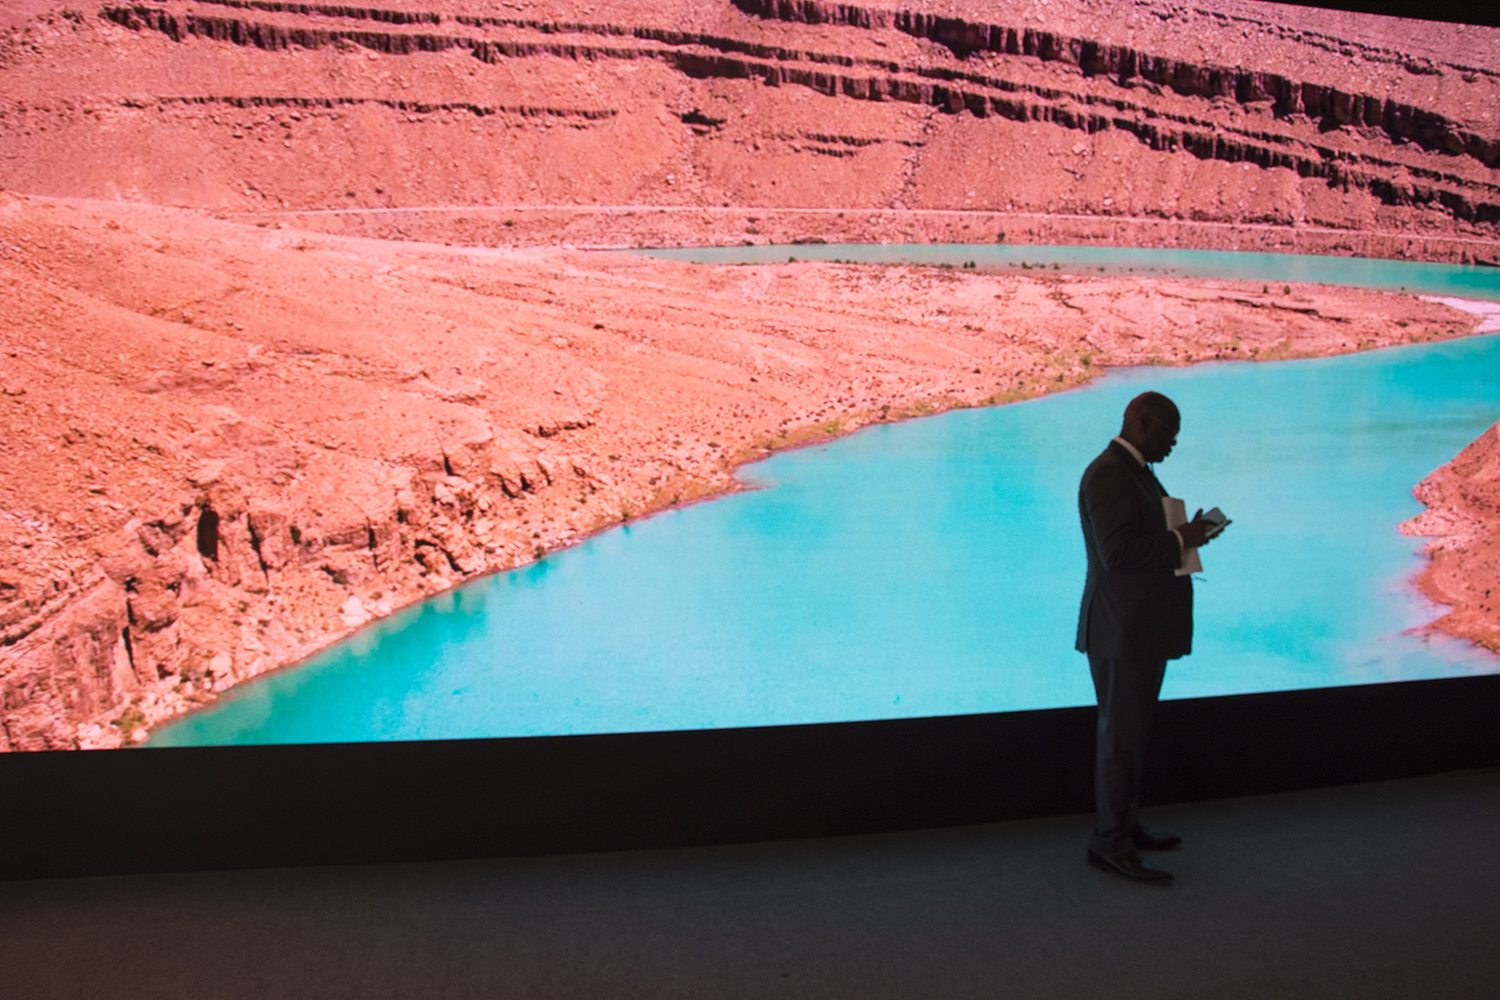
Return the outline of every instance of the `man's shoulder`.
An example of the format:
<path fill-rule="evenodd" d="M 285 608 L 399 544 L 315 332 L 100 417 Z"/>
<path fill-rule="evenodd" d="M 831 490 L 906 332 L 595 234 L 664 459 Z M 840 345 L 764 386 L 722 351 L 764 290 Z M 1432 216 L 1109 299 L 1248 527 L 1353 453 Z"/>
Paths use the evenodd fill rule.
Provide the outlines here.
<path fill-rule="evenodd" d="M 1084 482 L 1102 475 L 1107 476 L 1130 472 L 1130 459 L 1119 446 L 1112 442 L 1099 455 L 1094 458 L 1086 469 L 1082 478 Z"/>

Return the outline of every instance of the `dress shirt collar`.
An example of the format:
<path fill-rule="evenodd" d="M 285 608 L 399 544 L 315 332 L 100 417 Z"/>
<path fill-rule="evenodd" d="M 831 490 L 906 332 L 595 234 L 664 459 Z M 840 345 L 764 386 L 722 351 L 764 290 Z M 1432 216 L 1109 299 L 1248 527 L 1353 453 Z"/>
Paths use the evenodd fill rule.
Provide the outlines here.
<path fill-rule="evenodd" d="M 1141 452 L 1133 445 L 1122 437 L 1116 436 L 1113 441 L 1123 446 L 1134 459 L 1140 467 L 1145 468 L 1147 464 Z"/>

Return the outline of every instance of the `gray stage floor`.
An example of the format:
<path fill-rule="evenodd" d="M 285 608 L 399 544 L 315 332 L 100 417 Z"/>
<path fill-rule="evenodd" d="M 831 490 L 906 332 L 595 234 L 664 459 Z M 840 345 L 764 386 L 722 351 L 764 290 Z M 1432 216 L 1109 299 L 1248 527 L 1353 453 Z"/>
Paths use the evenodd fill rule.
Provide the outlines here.
<path fill-rule="evenodd" d="M 882 836 L 608 855 L 0 883 L 0 994 L 27 1000 L 50 998 L 435 998 L 998 997 L 1242 997 L 1391 998 L 1500 997 L 1500 770 L 1157 809 L 1150 819 L 1185 835 L 1185 849 L 1156 857 L 1179 875 L 1171 888 L 1132 884 L 1086 867 L 1083 857 L 1089 818 L 1079 816 Z"/>

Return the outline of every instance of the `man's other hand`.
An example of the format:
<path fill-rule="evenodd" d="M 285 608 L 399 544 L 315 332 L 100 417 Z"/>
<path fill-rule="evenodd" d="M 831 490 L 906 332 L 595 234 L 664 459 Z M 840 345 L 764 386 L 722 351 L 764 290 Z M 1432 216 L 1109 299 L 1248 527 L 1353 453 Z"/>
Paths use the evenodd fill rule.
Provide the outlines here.
<path fill-rule="evenodd" d="M 1209 532 L 1218 526 L 1216 522 L 1205 520 L 1203 516 L 1203 511 L 1201 507 L 1190 522 L 1181 526 L 1177 529 L 1180 534 L 1185 548 L 1198 548 L 1207 544 L 1211 539 Z"/>

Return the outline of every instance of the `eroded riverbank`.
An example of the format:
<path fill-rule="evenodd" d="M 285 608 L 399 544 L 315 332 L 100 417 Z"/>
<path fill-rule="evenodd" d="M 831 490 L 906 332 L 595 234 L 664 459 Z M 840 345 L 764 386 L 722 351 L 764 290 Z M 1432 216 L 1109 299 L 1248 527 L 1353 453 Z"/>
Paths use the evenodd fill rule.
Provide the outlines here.
<path fill-rule="evenodd" d="M 1452 461 L 1438 468 L 1414 488 L 1414 494 L 1428 509 L 1402 526 L 1405 533 L 1431 538 L 1422 548 L 1431 561 L 1416 581 L 1423 595 L 1451 609 L 1429 626 L 1500 652 L 1500 433 L 1500 431 L 1497 423 L 1458 454 Z"/>
<path fill-rule="evenodd" d="M 1466 335 L 1474 316 L 1410 296 L 1312 286 L 1178 279 L 1096 278 L 804 263 L 724 268 L 562 251 L 494 251 L 344 239 L 244 226 L 168 209 L 5 196 L 0 218 L 5 476 L 0 536 L 3 714 L 0 749 L 118 746 L 248 678 L 297 660 L 377 616 L 480 574 L 519 566 L 619 521 L 736 488 L 732 469 L 747 459 L 876 421 L 1022 398 L 1077 385 L 1109 366 L 1322 355 Z"/>

